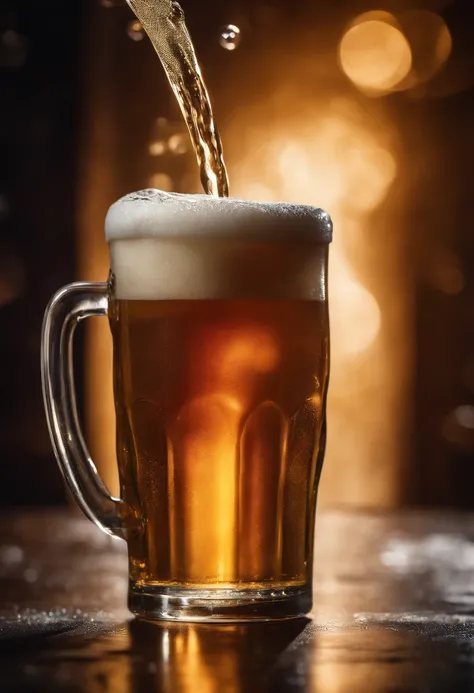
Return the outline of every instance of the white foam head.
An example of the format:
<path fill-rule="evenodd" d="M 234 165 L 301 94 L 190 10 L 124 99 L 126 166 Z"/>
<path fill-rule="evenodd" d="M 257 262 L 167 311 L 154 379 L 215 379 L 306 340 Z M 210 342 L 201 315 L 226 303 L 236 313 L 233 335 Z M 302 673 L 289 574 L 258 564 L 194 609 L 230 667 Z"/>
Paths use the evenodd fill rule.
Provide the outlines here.
<path fill-rule="evenodd" d="M 267 298 L 293 298 L 321 300 L 325 297 L 327 244 L 332 240 L 332 223 L 328 213 L 314 207 L 282 203 L 259 203 L 227 198 L 216 198 L 204 195 L 187 195 L 151 190 L 145 190 L 125 196 L 110 207 L 106 220 L 106 237 L 110 244 L 111 267 L 116 279 L 116 294 L 118 298 L 135 299 L 161 299 Z"/>

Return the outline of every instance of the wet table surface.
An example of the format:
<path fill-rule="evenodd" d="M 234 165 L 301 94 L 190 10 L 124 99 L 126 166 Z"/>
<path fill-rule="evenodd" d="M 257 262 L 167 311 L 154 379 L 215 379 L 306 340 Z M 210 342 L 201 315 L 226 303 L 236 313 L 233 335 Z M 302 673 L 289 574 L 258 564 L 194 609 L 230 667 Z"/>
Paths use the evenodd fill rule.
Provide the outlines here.
<path fill-rule="evenodd" d="M 43 691 L 102 693 L 217 693 L 264 692 L 365 693 L 440 692 L 461 693 L 474 690 L 474 516 L 419 513 L 391 514 L 324 513 L 318 517 L 315 588 L 316 606 L 310 618 L 271 624 L 223 625 L 152 624 L 133 620 L 126 608 L 127 564 L 124 544 L 106 536 L 86 520 L 67 513 L 27 512 L 0 518 L 0 691 L 7 693 Z"/>

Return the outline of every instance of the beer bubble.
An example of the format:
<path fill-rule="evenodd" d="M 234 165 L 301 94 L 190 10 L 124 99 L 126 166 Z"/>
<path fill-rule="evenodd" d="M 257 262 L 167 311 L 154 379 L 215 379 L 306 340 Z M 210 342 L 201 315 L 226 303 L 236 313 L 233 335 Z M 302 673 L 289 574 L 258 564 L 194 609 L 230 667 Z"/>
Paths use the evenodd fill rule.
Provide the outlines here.
<path fill-rule="evenodd" d="M 168 141 L 168 147 L 171 152 L 176 155 L 186 154 L 188 148 L 187 145 L 187 136 L 183 133 L 178 133 L 171 136 Z"/>
<path fill-rule="evenodd" d="M 145 36 L 144 30 L 140 21 L 136 20 L 129 21 L 127 28 L 127 34 L 132 40 L 137 42 L 142 40 Z"/>
<path fill-rule="evenodd" d="M 229 51 L 233 51 L 239 46 L 241 38 L 241 34 L 240 30 L 237 26 L 232 24 L 229 24 L 221 28 L 219 42 L 222 48 Z"/>

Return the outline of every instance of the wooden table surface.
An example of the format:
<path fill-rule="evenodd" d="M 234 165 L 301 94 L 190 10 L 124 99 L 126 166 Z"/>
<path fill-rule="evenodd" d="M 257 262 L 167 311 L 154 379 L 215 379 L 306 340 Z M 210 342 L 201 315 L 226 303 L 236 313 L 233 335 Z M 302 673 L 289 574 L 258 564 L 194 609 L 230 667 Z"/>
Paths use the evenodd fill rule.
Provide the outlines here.
<path fill-rule="evenodd" d="M 418 513 L 392 514 L 325 513 L 318 517 L 314 611 L 311 618 L 272 624 L 220 625 L 155 624 L 133 621 L 126 609 L 127 565 L 124 544 L 104 535 L 85 519 L 67 513 L 21 512 L 0 519 L 0 692 L 175 693 L 262 693 L 266 691 L 326 693 L 419 693 L 437 692 L 462 693 L 474 690 L 474 516 Z"/>

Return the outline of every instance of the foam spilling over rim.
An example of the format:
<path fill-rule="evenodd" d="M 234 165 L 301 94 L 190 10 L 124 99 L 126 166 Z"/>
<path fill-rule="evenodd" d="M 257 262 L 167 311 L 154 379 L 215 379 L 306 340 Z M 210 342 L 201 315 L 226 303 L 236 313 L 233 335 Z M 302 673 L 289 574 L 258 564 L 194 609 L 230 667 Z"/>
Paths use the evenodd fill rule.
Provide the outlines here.
<path fill-rule="evenodd" d="M 301 240 L 324 244 L 330 243 L 332 239 L 332 220 L 325 211 L 316 207 L 286 203 L 268 203 L 248 201 L 231 198 L 216 198 L 207 195 L 168 193 L 153 188 L 126 195 L 111 206 L 106 217 L 106 237 L 109 242 L 121 239 L 167 237 L 171 238 L 196 237 L 235 237 L 251 239 L 275 239 Z"/>

